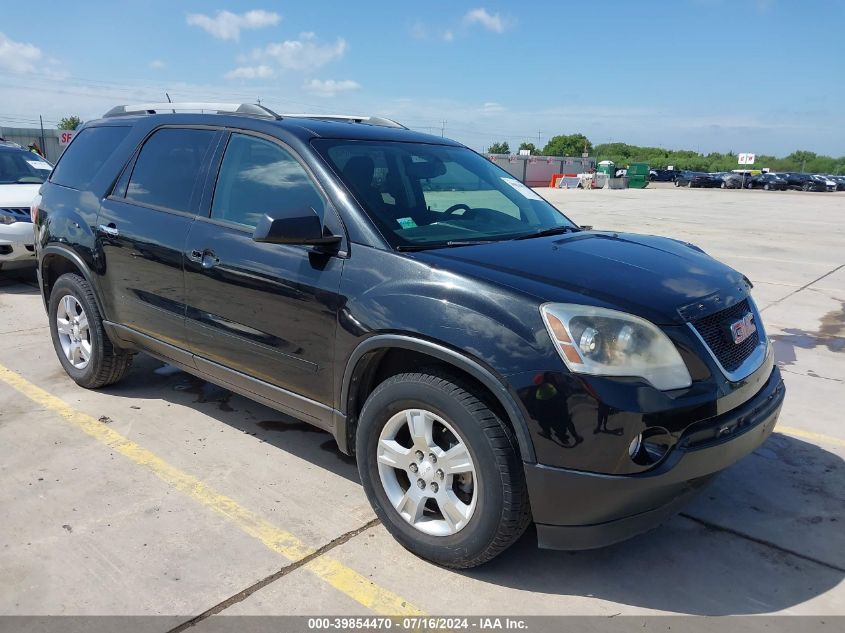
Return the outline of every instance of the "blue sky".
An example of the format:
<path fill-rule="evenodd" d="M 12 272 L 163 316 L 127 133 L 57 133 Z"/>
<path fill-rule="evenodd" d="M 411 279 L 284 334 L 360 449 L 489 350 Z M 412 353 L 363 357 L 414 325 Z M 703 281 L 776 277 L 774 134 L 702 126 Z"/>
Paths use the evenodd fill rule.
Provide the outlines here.
<path fill-rule="evenodd" d="M 37 16 L 28 2 L 3 2 L 0 21 L 0 125 L 27 125 L 43 113 L 48 124 L 71 112 L 93 119 L 115 104 L 162 99 L 166 90 L 174 100 L 256 101 L 282 112 L 345 112 L 387 115 L 415 128 L 439 133 L 445 120 L 445 134 L 480 150 L 495 140 L 545 142 L 552 134 L 583 132 L 596 143 L 615 141 L 708 151 L 749 151 L 782 155 L 799 148 L 838 156 L 845 155 L 843 60 L 845 56 L 845 2 L 833 0 L 693 0 L 622 2 L 513 1 L 323 2 L 148 0 L 144 2 L 86 1 L 69 10 L 65 1 L 39 0 Z"/>

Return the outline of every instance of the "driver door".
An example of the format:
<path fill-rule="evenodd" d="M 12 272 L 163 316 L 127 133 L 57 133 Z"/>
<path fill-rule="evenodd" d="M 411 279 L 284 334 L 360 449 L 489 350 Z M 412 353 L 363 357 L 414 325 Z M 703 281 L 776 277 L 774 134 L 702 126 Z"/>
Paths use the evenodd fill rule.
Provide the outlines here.
<path fill-rule="evenodd" d="M 211 196 L 207 217 L 199 217 L 192 226 L 186 242 L 187 335 L 199 369 L 228 382 L 247 379 L 250 390 L 312 417 L 320 417 L 320 406 L 332 404 L 333 342 L 340 302 L 338 292 L 344 261 L 339 255 L 323 253 L 311 247 L 254 242 L 251 235 L 262 214 L 283 213 L 284 208 L 313 208 L 338 235 L 343 229 L 326 196 L 293 152 L 273 139 L 239 132 L 230 134 Z"/>

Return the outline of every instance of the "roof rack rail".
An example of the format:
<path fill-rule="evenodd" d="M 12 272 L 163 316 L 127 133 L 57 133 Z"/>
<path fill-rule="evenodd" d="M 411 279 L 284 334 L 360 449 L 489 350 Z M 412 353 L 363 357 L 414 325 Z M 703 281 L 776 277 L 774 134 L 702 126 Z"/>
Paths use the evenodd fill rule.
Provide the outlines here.
<path fill-rule="evenodd" d="M 282 118 L 305 118 L 330 121 L 340 121 L 354 123 L 362 123 L 377 126 L 401 129 L 408 129 L 407 127 L 391 119 L 382 117 L 333 114 L 306 114 L 297 113 L 293 114 L 282 114 Z"/>
<path fill-rule="evenodd" d="M 236 114 L 278 119 L 279 115 L 268 108 L 257 104 L 211 103 L 196 102 L 176 103 L 161 102 L 163 103 L 147 103 L 115 106 L 102 116 L 105 118 L 143 114 L 153 114 L 166 112 L 187 111 L 208 111 L 220 114 Z"/>

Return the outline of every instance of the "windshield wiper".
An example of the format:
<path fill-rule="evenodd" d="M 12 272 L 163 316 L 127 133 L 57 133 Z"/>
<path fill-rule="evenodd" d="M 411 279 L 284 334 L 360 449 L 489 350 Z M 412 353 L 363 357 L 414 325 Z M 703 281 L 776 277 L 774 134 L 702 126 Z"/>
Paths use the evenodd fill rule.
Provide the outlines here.
<path fill-rule="evenodd" d="M 455 240 L 442 243 L 423 244 L 401 245 L 397 246 L 395 250 L 404 252 L 413 251 L 418 251 L 441 248 L 451 248 L 465 246 L 494 243 L 501 240 Z"/>
<path fill-rule="evenodd" d="M 538 230 L 534 232 L 513 238 L 515 240 L 521 240 L 552 235 L 563 234 L 569 232 L 578 232 L 582 230 L 581 228 L 574 226 L 558 226 Z"/>

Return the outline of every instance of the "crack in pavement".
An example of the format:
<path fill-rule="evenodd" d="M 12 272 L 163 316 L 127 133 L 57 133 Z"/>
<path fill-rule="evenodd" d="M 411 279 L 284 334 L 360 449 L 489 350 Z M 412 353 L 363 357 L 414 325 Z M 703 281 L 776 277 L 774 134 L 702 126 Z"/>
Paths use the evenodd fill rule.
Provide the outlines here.
<path fill-rule="evenodd" d="M 813 373 L 806 373 L 798 372 L 787 369 L 783 366 L 779 366 L 781 372 L 790 374 L 795 375 L 808 377 L 831 381 L 842 383 L 845 382 L 843 379 L 825 376 Z"/>
<path fill-rule="evenodd" d="M 836 565 L 801 553 L 784 547 L 770 541 L 752 536 L 734 529 L 719 525 L 683 512 L 678 515 L 693 521 L 711 530 L 721 531 L 778 551 L 841 573 L 845 573 L 845 568 Z"/>
<path fill-rule="evenodd" d="M 839 266 L 815 279 L 809 282 L 783 297 L 771 303 L 760 310 L 762 312 L 774 306 L 779 304 L 798 293 L 817 283 L 823 279 L 837 272 L 845 267 L 845 264 L 840 264 Z"/>
<path fill-rule="evenodd" d="M 335 548 L 344 544 L 360 534 L 380 524 L 380 520 L 376 518 L 355 529 L 345 533 L 337 537 L 311 553 L 284 567 L 215 605 L 198 615 L 167 631 L 167 633 L 179 633 L 209 617 L 216 615 L 233 605 L 243 601 L 259 590 L 282 578 Z"/>

